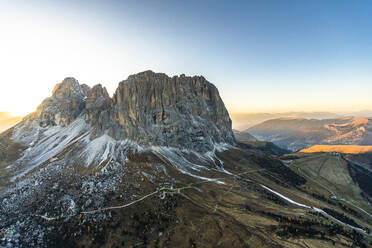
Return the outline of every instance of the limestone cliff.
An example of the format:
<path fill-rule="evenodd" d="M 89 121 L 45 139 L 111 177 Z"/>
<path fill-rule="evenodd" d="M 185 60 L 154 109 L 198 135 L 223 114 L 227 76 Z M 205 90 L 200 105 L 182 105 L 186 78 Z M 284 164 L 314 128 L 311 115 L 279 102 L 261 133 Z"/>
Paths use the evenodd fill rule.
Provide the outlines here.
<path fill-rule="evenodd" d="M 93 138 L 106 134 L 117 140 L 131 140 L 142 146 L 163 146 L 194 150 L 200 152 L 205 152 L 214 149 L 215 144 L 222 143 L 235 144 L 235 139 L 232 131 L 230 118 L 216 87 L 201 76 L 188 77 L 184 75 L 169 77 L 165 74 L 147 71 L 127 77 L 129 78 L 121 82 L 111 99 L 105 88 L 100 85 L 90 88 L 85 85 L 80 85 L 75 78 L 67 78 L 55 87 L 52 96 L 43 101 L 35 113 L 26 118 L 38 121 L 41 127 L 54 126 L 67 126 L 78 118 L 82 118 L 93 127 Z"/>

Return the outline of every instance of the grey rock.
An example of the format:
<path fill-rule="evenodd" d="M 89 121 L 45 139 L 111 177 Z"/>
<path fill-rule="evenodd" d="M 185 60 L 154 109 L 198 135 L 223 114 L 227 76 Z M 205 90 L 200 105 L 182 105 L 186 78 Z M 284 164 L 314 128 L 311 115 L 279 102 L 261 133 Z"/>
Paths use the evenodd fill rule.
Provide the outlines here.
<path fill-rule="evenodd" d="M 144 72 L 131 76 L 126 80 L 121 82 L 113 97 L 113 126 L 110 130 L 110 134 L 117 139 L 121 139 L 128 138 L 137 142 L 142 145 L 156 145 L 190 149 L 201 151 L 212 150 L 215 143 L 225 143 L 234 144 L 235 140 L 231 127 L 231 120 L 216 87 L 201 76 L 187 77 L 183 75 L 179 77 L 175 76 L 171 78 L 162 73 L 155 73 L 151 71 Z"/>
<path fill-rule="evenodd" d="M 86 99 L 85 108 L 85 120 L 91 123 L 94 127 L 94 131 L 93 136 L 97 136 L 103 132 L 106 129 L 111 126 L 112 120 L 111 121 L 112 105 L 112 101 L 106 89 L 99 84 L 93 87 L 92 89 L 88 90 Z"/>
<path fill-rule="evenodd" d="M 87 87 L 80 85 L 76 79 L 72 78 L 65 78 L 61 83 L 56 85 L 53 91 L 52 96 L 44 100 L 41 105 L 38 106 L 36 113 L 30 118 L 35 118 L 39 120 L 41 126 L 56 125 L 62 126 L 66 126 L 76 119 L 84 108 L 85 108 L 85 104 L 84 100 L 87 94 Z"/>
<path fill-rule="evenodd" d="M 128 139 L 134 141 L 143 146 L 163 146 L 184 149 L 189 149 L 200 152 L 206 152 L 214 149 L 215 144 L 222 143 L 235 144 L 235 139 L 231 128 L 232 122 L 216 87 L 201 76 L 188 77 L 184 75 L 169 77 L 165 74 L 146 71 L 129 76 L 127 80 L 122 81 L 111 99 L 105 88 L 100 85 L 90 88 L 85 85 L 81 85 L 73 78 L 67 78 L 55 87 L 52 96 L 43 101 L 35 113 L 25 118 L 36 120 L 44 127 L 51 125 L 67 126 L 77 118 L 82 118 L 93 127 L 93 138 L 106 133 L 118 141 Z M 27 124 L 27 119 L 22 122 Z"/>

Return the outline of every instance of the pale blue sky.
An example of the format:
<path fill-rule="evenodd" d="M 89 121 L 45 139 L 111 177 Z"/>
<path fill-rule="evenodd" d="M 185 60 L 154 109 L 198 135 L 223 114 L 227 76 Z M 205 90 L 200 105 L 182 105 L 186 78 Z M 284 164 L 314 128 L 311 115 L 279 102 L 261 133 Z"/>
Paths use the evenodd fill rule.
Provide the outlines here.
<path fill-rule="evenodd" d="M 159 72 L 164 72 L 171 76 L 176 74 L 203 75 L 218 87 L 228 109 L 233 112 L 328 111 L 349 112 L 372 108 L 372 1 L 344 1 L 340 0 L 298 1 L 265 0 L 255 1 L 62 1 L 0 1 L 0 65 L 2 77 L 0 95 L 0 110 L 6 110 L 16 114 L 25 114 L 34 110 L 44 97 L 48 96 L 56 83 L 68 76 L 73 76 L 81 82 L 90 85 L 102 82 L 112 94 L 119 82 L 131 74 L 150 69 Z"/>

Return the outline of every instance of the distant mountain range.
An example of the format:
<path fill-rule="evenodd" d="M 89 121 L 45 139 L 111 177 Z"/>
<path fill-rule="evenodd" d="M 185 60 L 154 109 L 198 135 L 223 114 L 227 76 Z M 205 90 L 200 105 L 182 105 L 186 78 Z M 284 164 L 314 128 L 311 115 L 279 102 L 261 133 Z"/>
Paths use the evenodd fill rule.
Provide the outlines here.
<path fill-rule="evenodd" d="M 233 130 L 236 140 L 241 143 L 247 148 L 256 149 L 268 154 L 269 155 L 282 155 L 291 152 L 288 150 L 284 149 L 277 146 L 271 142 L 265 141 L 260 141 L 256 139 L 256 138 L 246 131 L 243 131 Z"/>
<path fill-rule="evenodd" d="M 257 141 L 257 139 L 252 135 L 248 132 L 246 131 L 241 131 L 233 129 L 233 132 L 236 139 L 241 142 L 248 141 Z"/>
<path fill-rule="evenodd" d="M 340 115 L 334 113 L 326 112 L 285 112 L 281 113 L 231 113 L 230 115 L 233 122 L 233 126 L 235 129 L 242 130 L 247 129 L 253 126 L 268 120 L 280 118 L 296 118 L 319 119 L 326 119 L 339 117 Z"/>
<path fill-rule="evenodd" d="M 338 117 L 340 118 L 326 119 L 321 119 L 283 118 L 269 120 L 249 128 L 247 131 L 258 139 L 272 142 L 280 147 L 294 151 L 306 148 L 315 145 L 372 145 L 372 123 L 371 119 L 363 117 Z"/>
<path fill-rule="evenodd" d="M 16 116 L 12 116 L 7 112 L 0 112 L 0 133 L 5 130 L 13 126 L 18 123 L 18 122 L 22 120 L 23 117 Z"/>
<path fill-rule="evenodd" d="M 230 116 L 233 122 L 233 128 L 240 130 L 244 130 L 261 123 L 268 120 L 282 118 L 288 118 L 311 119 L 330 119 L 342 117 L 346 116 L 363 117 L 372 117 L 372 110 L 361 110 L 363 111 L 351 112 L 336 113 L 328 112 L 293 112 L 271 113 L 231 113 Z"/>

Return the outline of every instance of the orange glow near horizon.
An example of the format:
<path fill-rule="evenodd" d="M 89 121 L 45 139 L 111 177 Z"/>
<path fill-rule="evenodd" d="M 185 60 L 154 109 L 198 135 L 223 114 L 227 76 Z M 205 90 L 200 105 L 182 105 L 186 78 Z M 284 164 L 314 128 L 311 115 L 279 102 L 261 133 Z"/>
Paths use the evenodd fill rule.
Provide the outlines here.
<path fill-rule="evenodd" d="M 245 105 L 240 98 L 239 100 L 227 97 L 223 97 L 224 93 L 220 91 L 220 93 L 227 109 L 232 117 L 249 114 L 260 114 L 265 113 L 274 114 L 296 112 L 317 112 L 340 113 L 347 113 L 352 114 L 353 112 L 366 111 L 371 112 L 372 105 L 367 102 L 364 104 L 353 104 L 350 99 L 337 104 L 325 103 L 314 104 L 310 106 L 303 102 L 298 102 L 289 104 L 285 99 L 277 99 L 271 102 L 263 96 L 260 101 L 258 98 L 246 100 Z M 25 116 L 35 111 L 37 107 L 45 98 L 50 97 L 55 86 L 59 82 L 54 82 L 56 83 L 47 85 L 46 83 L 40 84 L 36 89 L 32 89 L 25 85 L 20 84 L 25 87 L 26 90 L 18 91 L 12 87 L 0 87 L 1 96 L 0 101 L 0 112 L 7 112 L 12 116 Z M 263 102 L 262 106 L 258 106 Z"/>
<path fill-rule="evenodd" d="M 66 77 L 74 77 L 82 83 L 92 86 L 99 83 L 105 86 L 111 96 L 120 81 L 125 80 L 129 75 L 150 69 L 156 72 L 164 72 L 170 76 L 183 74 L 190 75 L 202 75 L 219 89 L 220 94 L 230 114 L 245 113 L 314 112 L 355 112 L 365 110 L 372 110 L 372 73 L 369 66 L 362 67 L 355 61 L 349 64 L 331 65 L 318 68 L 318 63 L 309 64 L 304 60 L 304 66 L 296 62 L 297 56 L 285 59 L 294 63 L 280 68 L 282 56 L 278 56 L 277 61 L 260 61 L 245 56 L 239 59 L 229 57 L 234 43 L 224 44 L 225 54 L 214 49 L 205 54 L 210 45 L 202 46 L 211 42 L 188 43 L 181 38 L 200 37 L 200 35 L 182 37 L 183 32 L 174 35 L 172 28 L 168 33 L 156 32 L 150 33 L 138 31 L 138 25 L 148 28 L 144 31 L 153 32 L 152 28 L 140 18 L 136 27 L 133 23 L 138 17 L 135 12 L 130 16 L 120 14 L 121 21 L 119 27 L 117 21 L 106 22 L 91 14 L 96 12 L 85 12 L 63 11 L 59 8 L 39 8 L 34 4 L 9 4 L 1 4 L 0 27 L 2 36 L 0 50 L 1 85 L 0 90 L 0 111 L 8 111 L 14 116 L 24 116 L 36 110 L 37 106 L 46 98 L 50 96 L 54 86 Z M 252 54 L 248 45 L 251 40 L 247 38 L 242 50 L 247 49 L 244 54 Z"/>
<path fill-rule="evenodd" d="M 372 152 L 372 146 L 354 145 L 315 145 L 308 148 L 301 150 L 300 152 L 304 153 L 308 153 L 327 152 L 336 152 L 350 154 L 355 154 L 368 153 Z"/>

